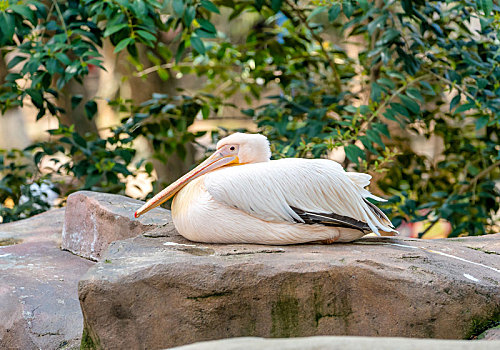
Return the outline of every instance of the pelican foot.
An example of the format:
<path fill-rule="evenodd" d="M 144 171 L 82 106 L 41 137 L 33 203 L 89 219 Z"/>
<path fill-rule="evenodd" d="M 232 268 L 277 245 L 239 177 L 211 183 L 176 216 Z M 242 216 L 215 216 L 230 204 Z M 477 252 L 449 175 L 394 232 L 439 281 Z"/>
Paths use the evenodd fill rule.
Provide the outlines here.
<path fill-rule="evenodd" d="M 339 238 L 340 237 L 335 237 L 337 238 L 334 238 L 318 241 L 320 244 L 332 244 L 338 240 Z"/>

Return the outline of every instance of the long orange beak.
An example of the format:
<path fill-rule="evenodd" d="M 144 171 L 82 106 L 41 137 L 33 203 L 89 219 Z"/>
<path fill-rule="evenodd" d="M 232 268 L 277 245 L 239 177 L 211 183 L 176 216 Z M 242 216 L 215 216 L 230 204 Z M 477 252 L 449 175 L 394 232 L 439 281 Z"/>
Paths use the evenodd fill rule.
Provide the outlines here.
<path fill-rule="evenodd" d="M 225 149 L 221 149 L 216 152 L 198 166 L 186 174 L 164 189 L 146 203 L 138 210 L 134 213 L 135 219 L 142 215 L 160 205 L 172 197 L 186 185 L 191 181 L 209 172 L 221 167 L 231 164 L 239 162 L 237 155 L 233 154 L 226 154 Z"/>

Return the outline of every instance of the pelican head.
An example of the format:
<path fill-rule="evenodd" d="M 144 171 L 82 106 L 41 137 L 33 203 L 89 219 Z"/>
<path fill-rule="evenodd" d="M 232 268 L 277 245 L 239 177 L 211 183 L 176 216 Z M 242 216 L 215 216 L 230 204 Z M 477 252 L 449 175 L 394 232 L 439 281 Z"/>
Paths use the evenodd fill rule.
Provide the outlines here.
<path fill-rule="evenodd" d="M 212 155 L 199 165 L 167 187 L 151 199 L 135 212 L 136 218 L 144 214 L 150 210 L 160 205 L 172 197 L 191 181 L 210 172 L 222 167 L 269 161 L 271 154 L 268 140 L 265 136 L 258 134 L 235 133 L 221 140 L 217 144 L 216 150 Z"/>

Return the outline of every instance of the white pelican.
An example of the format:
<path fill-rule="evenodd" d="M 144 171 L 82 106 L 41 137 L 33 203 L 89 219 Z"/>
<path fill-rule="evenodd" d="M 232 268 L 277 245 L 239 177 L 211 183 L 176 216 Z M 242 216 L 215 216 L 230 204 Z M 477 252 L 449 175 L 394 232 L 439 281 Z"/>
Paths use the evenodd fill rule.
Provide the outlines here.
<path fill-rule="evenodd" d="M 248 243 L 281 245 L 320 241 L 326 243 L 353 241 L 372 231 L 380 236 L 379 230 L 388 234 L 397 234 L 387 216 L 366 198 L 385 201 L 364 189 L 370 183 L 371 175 L 345 171 L 340 164 L 332 160 L 291 158 L 278 160 L 270 160 L 271 154 L 267 138 L 259 134 L 236 133 L 218 141 L 216 152 L 197 167 L 167 187 L 150 200 L 135 213 L 136 218 L 161 204 L 175 195 L 172 204 L 172 216 L 174 224 L 180 234 L 191 241 L 211 243 Z"/>

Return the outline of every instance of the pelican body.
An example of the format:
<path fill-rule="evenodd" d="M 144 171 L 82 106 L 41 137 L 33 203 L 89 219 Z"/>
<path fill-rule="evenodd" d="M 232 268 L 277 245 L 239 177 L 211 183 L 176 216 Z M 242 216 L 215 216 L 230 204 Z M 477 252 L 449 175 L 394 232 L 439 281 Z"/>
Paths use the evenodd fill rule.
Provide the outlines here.
<path fill-rule="evenodd" d="M 371 175 L 345 171 L 340 164 L 332 160 L 291 158 L 278 160 L 270 160 L 271 154 L 268 139 L 264 135 L 235 133 L 219 141 L 216 152 L 197 167 L 163 190 L 145 204 L 135 214 L 136 218 L 174 196 L 171 209 L 174 224 L 180 234 L 191 241 L 211 243 L 248 243 L 281 245 L 321 241 L 326 243 L 354 241 L 368 233 L 398 234 L 384 213 L 366 198 L 383 201 L 364 188 L 370 184 Z"/>

